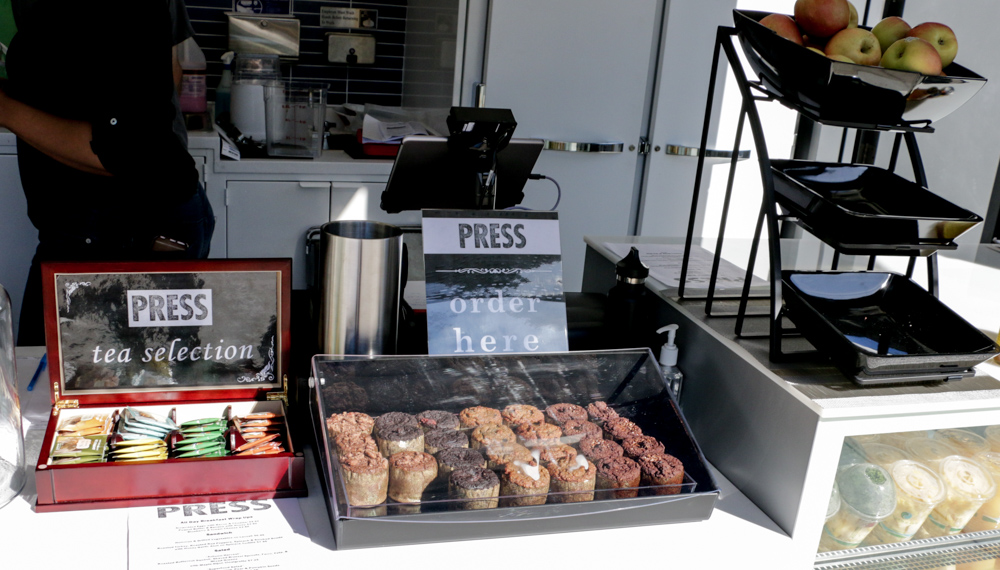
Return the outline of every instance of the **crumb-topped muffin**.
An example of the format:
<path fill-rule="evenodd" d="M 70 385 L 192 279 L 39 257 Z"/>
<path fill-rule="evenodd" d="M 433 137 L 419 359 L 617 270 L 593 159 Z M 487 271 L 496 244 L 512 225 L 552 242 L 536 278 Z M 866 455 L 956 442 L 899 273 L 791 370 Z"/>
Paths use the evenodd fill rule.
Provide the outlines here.
<path fill-rule="evenodd" d="M 468 436 L 463 432 L 452 429 L 431 429 L 424 432 L 424 451 L 433 455 L 435 455 L 444 449 L 453 448 L 465 448 L 469 447 L 469 443 Z"/>
<path fill-rule="evenodd" d="M 540 450 L 539 459 L 544 466 L 549 463 L 563 461 L 563 460 L 574 461 L 578 453 L 576 449 L 566 444 L 557 444 L 557 445 L 538 447 L 539 452 Z"/>
<path fill-rule="evenodd" d="M 480 451 L 468 448 L 447 448 L 439 451 L 435 457 L 438 463 L 438 472 L 437 481 L 446 483 L 448 478 L 452 472 L 459 469 L 471 467 L 486 468 L 487 464 L 486 460 Z"/>
<path fill-rule="evenodd" d="M 583 502 L 593 500 L 596 481 L 596 467 L 592 462 L 588 462 L 584 456 L 575 456 L 571 458 L 564 458 L 556 462 L 549 463 L 545 466 L 550 475 L 550 492 L 549 501 L 553 503 Z"/>
<path fill-rule="evenodd" d="M 456 502 L 456 508 L 462 510 L 488 509 L 497 507 L 500 487 L 500 481 L 496 473 L 489 469 L 474 467 L 466 467 L 452 472 L 448 479 L 449 496 L 458 499 L 475 499 Z"/>
<path fill-rule="evenodd" d="M 630 420 L 623 417 L 618 417 L 605 421 L 602 427 L 606 439 L 610 439 L 620 443 L 624 440 L 630 438 L 644 435 L 640 427 Z"/>
<path fill-rule="evenodd" d="M 493 424 L 502 424 L 502 417 L 499 410 L 482 406 L 474 406 L 463 409 L 459 414 L 460 424 L 462 428 L 471 429 L 482 425 Z"/>
<path fill-rule="evenodd" d="M 606 402 L 602 401 L 597 401 L 587 405 L 586 409 L 590 420 L 598 425 L 602 425 L 606 421 L 613 418 L 619 417 L 618 413 L 613 409 L 608 406 Z"/>
<path fill-rule="evenodd" d="M 595 437 L 599 438 L 603 437 L 603 430 L 596 424 L 586 420 L 580 420 L 572 419 L 566 421 L 562 426 L 563 435 L 561 442 L 572 445 L 578 444 L 583 439 L 590 437 Z"/>
<path fill-rule="evenodd" d="M 515 461 L 505 464 L 501 477 L 501 484 L 500 493 L 502 497 L 500 504 L 506 507 L 532 505 L 540 505 L 546 503 L 550 482 L 550 476 L 548 470 L 543 468 L 535 461 L 528 462 Z"/>
<path fill-rule="evenodd" d="M 373 436 L 378 437 L 381 432 L 390 430 L 400 426 L 413 426 L 419 428 L 419 424 L 415 416 L 407 413 L 399 412 L 388 412 L 377 417 L 374 421 L 374 427 L 372 431 Z"/>
<path fill-rule="evenodd" d="M 580 452 L 593 462 L 603 459 L 618 457 L 622 457 L 624 454 L 623 448 L 617 443 L 611 440 L 599 438 L 586 438 L 580 441 L 579 448 Z"/>
<path fill-rule="evenodd" d="M 345 412 L 338 414 L 333 414 L 326 420 L 327 428 L 330 439 L 335 439 L 337 435 L 346 432 L 359 432 L 367 434 L 371 434 L 374 426 L 374 419 L 368 415 L 360 412 Z"/>
<path fill-rule="evenodd" d="M 536 406 L 521 404 L 513 404 L 505 407 L 501 412 L 502 419 L 504 424 L 512 429 L 522 424 L 540 424 L 545 422 L 545 418 L 542 412 Z"/>
<path fill-rule="evenodd" d="M 556 403 L 545 408 L 545 415 L 547 420 L 557 425 L 561 425 L 570 419 L 583 420 L 587 420 L 588 416 L 586 410 L 582 407 L 578 405 L 569 403 Z"/>
<path fill-rule="evenodd" d="M 644 435 L 625 439 L 621 442 L 625 455 L 633 459 L 637 459 L 643 455 L 658 454 L 664 453 L 664 444 L 652 437 Z"/>
<path fill-rule="evenodd" d="M 414 451 L 401 451 L 389 458 L 389 477 L 388 496 L 393 500 L 404 503 L 413 503 L 420 502 L 423 493 L 429 484 L 434 481 L 437 475 L 437 462 L 434 457 L 427 453 Z"/>
<path fill-rule="evenodd" d="M 638 458 L 637 462 L 640 467 L 642 485 L 659 486 L 665 486 L 652 489 L 655 495 L 666 495 L 679 494 L 684 480 L 684 470 L 682 462 L 672 455 L 661 453 L 646 455 Z"/>
<path fill-rule="evenodd" d="M 510 428 L 502 424 L 488 424 L 478 426 L 472 430 L 469 436 L 470 443 L 470 447 L 474 449 L 483 449 L 493 446 L 513 444 L 517 442 L 517 438 L 514 433 Z"/>
<path fill-rule="evenodd" d="M 595 488 L 601 490 L 605 489 L 616 490 L 611 495 L 615 498 L 628 498 L 637 496 L 641 478 L 640 466 L 632 459 L 624 457 L 602 459 L 595 462 L 597 471 Z"/>
<path fill-rule="evenodd" d="M 381 453 L 387 458 L 401 451 L 415 451 L 420 452 L 424 451 L 424 432 L 419 426 L 411 424 L 396 424 L 389 427 L 381 429 L 376 428 L 375 440 Z"/>
<path fill-rule="evenodd" d="M 371 450 L 377 453 L 379 452 L 375 440 L 369 435 L 365 433 L 356 431 L 349 431 L 338 434 L 333 442 L 339 456 L 343 456 L 349 453 L 364 452 Z"/>
<path fill-rule="evenodd" d="M 457 414 L 441 410 L 427 410 L 416 415 L 416 419 L 425 432 L 434 429 L 456 430 L 460 429 L 460 423 Z"/>
<path fill-rule="evenodd" d="M 560 439 L 562 436 L 562 431 L 557 425 L 546 423 L 541 424 L 521 424 L 516 430 L 517 439 L 523 445 L 530 448 L 532 447 L 556 445 L 560 443 Z"/>
<path fill-rule="evenodd" d="M 388 468 L 389 462 L 375 450 L 367 450 L 363 452 L 355 452 L 346 454 L 339 459 L 345 485 L 345 490 L 349 504 L 353 506 L 376 505 L 386 501 L 388 482 Z"/>
<path fill-rule="evenodd" d="M 535 460 L 531 450 L 519 444 L 499 445 L 487 448 L 484 451 L 487 463 L 487 468 L 494 469 L 502 469 L 505 464 L 515 461 L 529 462 Z"/>

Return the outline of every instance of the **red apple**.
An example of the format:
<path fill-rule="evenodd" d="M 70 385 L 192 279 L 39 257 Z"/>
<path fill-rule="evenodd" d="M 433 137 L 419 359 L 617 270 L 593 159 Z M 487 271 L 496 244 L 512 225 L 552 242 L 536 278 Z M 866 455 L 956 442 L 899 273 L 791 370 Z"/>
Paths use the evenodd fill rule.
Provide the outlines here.
<path fill-rule="evenodd" d="M 942 68 L 940 56 L 934 46 L 925 40 L 914 37 L 907 37 L 893 43 L 883 55 L 880 63 L 883 68 L 913 71 L 929 76 L 941 74 Z"/>
<path fill-rule="evenodd" d="M 796 0 L 794 7 L 795 21 L 808 36 L 819 38 L 829 38 L 842 29 L 847 28 L 850 20 L 850 8 L 847 0 Z"/>
<path fill-rule="evenodd" d="M 848 4 L 850 12 L 848 27 L 852 27 L 853 28 L 858 26 L 859 18 L 856 8 L 853 3 L 848 0 Z"/>
<path fill-rule="evenodd" d="M 943 24 L 934 22 L 927 22 L 912 28 L 908 34 L 909 37 L 914 37 L 923 39 L 929 42 L 938 52 L 941 59 L 942 67 L 946 67 L 951 64 L 954 60 L 958 50 L 958 43 L 955 35 L 951 28 Z"/>
<path fill-rule="evenodd" d="M 760 24 L 772 30 L 780 36 L 789 40 L 801 46 L 804 45 L 801 32 L 792 18 L 786 15 L 773 13 L 766 16 L 759 21 Z"/>
<path fill-rule="evenodd" d="M 841 55 L 846 57 L 857 64 L 874 66 L 879 64 L 882 55 L 878 40 L 874 34 L 867 30 L 860 28 L 847 28 L 837 33 L 828 41 L 824 50 L 827 56 Z"/>
<path fill-rule="evenodd" d="M 895 42 L 907 36 L 911 29 L 911 26 L 901 18 L 896 16 L 890 16 L 880 21 L 872 28 L 872 32 L 878 39 L 883 53 Z"/>

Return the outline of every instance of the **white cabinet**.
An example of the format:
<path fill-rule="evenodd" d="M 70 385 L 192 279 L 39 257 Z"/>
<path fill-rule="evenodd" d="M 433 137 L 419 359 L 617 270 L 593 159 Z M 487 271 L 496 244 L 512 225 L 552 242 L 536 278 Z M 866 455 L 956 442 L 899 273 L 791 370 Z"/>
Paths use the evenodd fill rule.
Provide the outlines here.
<path fill-rule="evenodd" d="M 291 258 L 293 270 L 293 289 L 306 289 L 305 258 L 305 241 L 308 228 L 326 223 L 330 218 L 331 183 L 319 181 L 229 181 L 226 186 L 226 213 L 227 221 L 226 234 L 227 256 L 231 258 L 272 257 Z"/>
<path fill-rule="evenodd" d="M 19 321 L 20 310 L 24 287 L 31 261 L 37 245 L 37 232 L 29 220 L 27 214 L 27 204 L 20 181 L 16 154 L 4 155 L 0 154 L 0 247 L 3 251 L 0 255 L 0 282 L 11 296 L 13 315 L 13 327 L 16 335 Z"/>

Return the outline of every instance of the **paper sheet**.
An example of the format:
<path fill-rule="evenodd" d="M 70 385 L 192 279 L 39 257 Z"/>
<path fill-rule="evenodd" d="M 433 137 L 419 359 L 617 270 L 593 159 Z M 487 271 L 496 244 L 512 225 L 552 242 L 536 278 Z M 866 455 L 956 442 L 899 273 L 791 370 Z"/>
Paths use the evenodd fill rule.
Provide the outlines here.
<path fill-rule="evenodd" d="M 215 570 L 300 569 L 306 567 L 298 554 L 309 541 L 308 532 L 296 499 L 260 500 L 134 508 L 130 510 L 128 518 L 128 557 L 130 570 L 180 570 L 184 569 Z"/>
<path fill-rule="evenodd" d="M 670 288 L 679 288 L 680 277 L 685 245 L 679 244 L 631 244 L 610 242 L 603 244 L 620 259 L 626 256 L 632 247 L 636 247 L 639 252 L 640 260 L 650 268 L 650 276 Z M 714 254 L 700 246 L 692 245 L 689 257 L 685 288 L 707 290 L 709 284 Z M 729 291 L 737 294 L 742 288 L 746 272 L 745 268 L 739 267 L 721 258 L 716 283 L 716 291 Z M 757 288 L 767 287 L 766 281 L 754 276 L 751 283 L 753 291 L 757 292 Z"/>

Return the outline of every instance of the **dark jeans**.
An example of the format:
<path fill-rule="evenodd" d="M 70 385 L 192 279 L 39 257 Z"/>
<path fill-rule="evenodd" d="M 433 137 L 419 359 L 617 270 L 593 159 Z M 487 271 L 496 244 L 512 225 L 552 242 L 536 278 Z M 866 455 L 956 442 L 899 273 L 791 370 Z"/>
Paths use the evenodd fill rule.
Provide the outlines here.
<path fill-rule="evenodd" d="M 117 235 L 103 233 L 90 236 L 61 234 L 56 236 L 49 232 L 40 232 L 38 245 L 30 267 L 22 302 L 18 332 L 18 346 L 45 346 L 41 270 L 42 262 L 62 261 L 138 261 L 184 259 L 202 259 L 208 256 L 215 225 L 214 213 L 203 188 L 199 188 L 198 193 L 180 207 L 174 220 L 147 233 L 128 232 Z M 151 250 L 153 240 L 158 234 L 188 244 L 186 251 L 164 252 Z"/>

